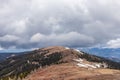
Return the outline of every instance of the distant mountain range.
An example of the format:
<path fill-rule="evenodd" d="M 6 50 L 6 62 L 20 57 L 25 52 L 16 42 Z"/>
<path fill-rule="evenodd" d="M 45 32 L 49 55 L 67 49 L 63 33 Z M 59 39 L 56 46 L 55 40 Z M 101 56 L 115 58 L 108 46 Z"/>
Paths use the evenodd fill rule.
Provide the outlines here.
<path fill-rule="evenodd" d="M 91 54 L 99 56 L 104 57 L 117 62 L 120 62 L 120 48 L 78 48 L 78 49 L 88 53 Z"/>
<path fill-rule="evenodd" d="M 53 46 L 51 47 L 44 48 L 33 50 L 34 51 L 25 52 L 20 55 L 14 56 L 16 55 L 13 55 L 5 60 L 0 62 L 0 80 L 10 80 L 8 79 L 16 80 L 20 80 L 26 78 L 25 80 L 54 80 L 52 79 L 59 80 L 64 80 L 62 79 L 69 80 L 86 80 L 86 77 L 90 79 L 90 80 L 102 80 L 104 79 L 100 79 L 104 77 L 106 79 L 113 80 L 114 76 L 116 79 L 117 80 L 120 73 L 119 71 L 120 67 L 120 63 L 101 57 L 84 52 L 77 49 L 68 48 L 68 47 L 57 46 Z M 74 69 L 76 70 L 71 72 L 69 71 L 74 70 Z M 98 75 L 98 77 L 94 77 L 97 75 Z M 69 78 L 70 79 L 65 79 L 65 78 Z M 60 71 L 64 71 L 65 72 L 63 72 Z M 96 79 L 91 79 L 94 78 Z M 31 73 L 32 71 L 32 75 Z M 56 78 L 55 76 L 56 74 Z M 117 70 L 114 70 L 115 69 Z M 104 73 L 105 72 L 107 73 Z M 79 76 L 76 76 L 77 75 Z M 84 76 L 81 76 L 82 75 Z M 29 77 L 26 77 L 27 76 Z M 74 77 L 71 77 L 72 76 Z M 99 76 L 99 79 L 98 78 Z"/>
<path fill-rule="evenodd" d="M 28 52 L 16 52 L 10 53 L 12 52 L 8 53 L 10 52 L 3 52 L 5 53 L 0 53 L 0 61 L 6 60 L 8 58 L 20 55 L 27 53 Z"/>
<path fill-rule="evenodd" d="M 20 54 L 14 53 L 0 53 L 0 61 L 7 59 L 6 58 L 18 55 Z"/>
<path fill-rule="evenodd" d="M 91 54 L 99 56 L 104 57 L 108 59 L 112 60 L 116 62 L 120 62 L 120 48 L 76 48 L 79 49 L 81 51 L 83 51 L 89 54 Z M 4 50 L 0 51 L 0 61 L 3 60 L 4 60 L 9 57 L 14 56 L 20 55 L 25 53 L 24 52 L 26 53 L 27 52 L 32 50 L 28 49 L 27 50 L 25 49 L 23 50 L 13 50 L 15 51 L 11 50 Z"/>
<path fill-rule="evenodd" d="M 0 61 L 4 60 L 10 57 L 21 55 L 29 52 L 30 51 L 32 50 L 29 49 L 16 49 L 12 50 L 0 50 Z"/>

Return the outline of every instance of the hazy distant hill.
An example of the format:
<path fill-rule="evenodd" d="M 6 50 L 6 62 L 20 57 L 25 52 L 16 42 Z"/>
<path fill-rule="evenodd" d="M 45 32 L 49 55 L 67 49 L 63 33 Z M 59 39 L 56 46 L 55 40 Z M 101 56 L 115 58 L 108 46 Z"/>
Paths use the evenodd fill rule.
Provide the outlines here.
<path fill-rule="evenodd" d="M 20 53 L 16 52 L 17 53 L 13 52 L 15 53 L 10 53 L 6 52 L 8 53 L 4 52 L 6 53 L 0 53 L 0 61 L 6 60 L 8 58 L 20 55 L 27 53 L 28 52 L 18 52 Z"/>
<path fill-rule="evenodd" d="M 14 50 L 10 49 L 12 50 L 0 50 L 0 61 L 5 60 L 7 58 L 19 55 L 26 53 L 27 53 L 32 50 L 28 49 L 12 49 Z"/>
<path fill-rule="evenodd" d="M 19 55 L 21 54 L 13 53 L 0 53 L 0 61 L 5 60 L 5 59 L 13 56 Z"/>
<path fill-rule="evenodd" d="M 113 60 L 117 62 L 120 62 L 120 48 L 83 48 L 78 50 L 81 50 L 90 54 L 97 55 L 98 56 L 105 57 L 111 60 Z"/>

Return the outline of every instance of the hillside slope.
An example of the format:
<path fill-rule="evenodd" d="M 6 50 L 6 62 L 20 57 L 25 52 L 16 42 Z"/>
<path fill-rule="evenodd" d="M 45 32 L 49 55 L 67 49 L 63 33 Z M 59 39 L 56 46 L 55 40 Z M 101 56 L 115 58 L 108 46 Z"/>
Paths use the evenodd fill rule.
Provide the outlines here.
<path fill-rule="evenodd" d="M 88 78 L 92 80 L 95 80 L 90 78 L 94 78 L 97 75 L 98 75 L 98 77 L 102 76 L 106 78 L 106 80 L 107 80 L 107 78 L 112 80 L 111 75 L 113 75 L 112 78 L 116 77 L 115 79 L 117 80 L 119 75 L 120 63 L 115 62 L 104 58 L 82 52 L 78 50 L 72 49 L 66 47 L 56 46 L 52 46 L 54 47 L 50 47 L 38 49 L 19 56 L 11 57 L 6 60 L 2 62 L 0 62 L 0 80 L 9 80 L 10 78 L 13 80 L 17 80 L 21 79 L 30 80 L 67 80 L 71 79 L 76 80 Z M 119 69 L 117 70 L 112 70 L 114 69 Z M 73 77 L 73 78 L 70 77 L 74 76 Z M 105 72 L 106 70 L 106 74 Z M 93 75 L 94 77 L 92 77 Z"/>
<path fill-rule="evenodd" d="M 65 64 L 54 65 L 41 69 L 39 68 L 37 71 L 33 72 L 24 79 L 25 80 L 120 80 L 120 71 L 111 69 L 96 69 L 88 68 L 90 69 L 81 67 L 74 65 L 76 64 L 68 63 L 70 64 L 66 63 L 63 63 Z"/>

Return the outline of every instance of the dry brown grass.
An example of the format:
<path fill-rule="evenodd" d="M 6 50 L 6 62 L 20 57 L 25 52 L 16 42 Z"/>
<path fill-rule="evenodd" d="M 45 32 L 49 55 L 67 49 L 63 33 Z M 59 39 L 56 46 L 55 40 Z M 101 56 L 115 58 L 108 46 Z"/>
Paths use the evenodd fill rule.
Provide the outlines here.
<path fill-rule="evenodd" d="M 35 72 L 26 77 L 27 78 L 23 80 L 120 80 L 119 78 L 120 74 L 120 71 L 116 70 L 106 69 L 91 69 L 81 68 L 77 66 L 76 66 L 72 63 L 65 63 L 67 64 L 54 65 L 47 67 L 43 69 L 39 69 Z"/>

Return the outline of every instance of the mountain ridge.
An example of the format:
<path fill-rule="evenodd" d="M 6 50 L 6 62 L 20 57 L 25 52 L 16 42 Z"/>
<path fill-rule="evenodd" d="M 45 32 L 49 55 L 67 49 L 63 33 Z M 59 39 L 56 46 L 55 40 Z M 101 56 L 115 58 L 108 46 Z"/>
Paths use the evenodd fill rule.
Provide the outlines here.
<path fill-rule="evenodd" d="M 67 65 L 71 64 L 81 68 L 90 69 L 97 69 L 101 68 L 105 69 L 103 68 L 110 69 L 118 69 L 119 71 L 120 67 L 120 63 L 115 62 L 104 58 L 93 55 L 88 54 L 84 52 L 74 49 L 69 48 L 67 47 L 57 46 L 54 46 L 50 47 L 44 48 L 33 50 L 35 51 L 28 52 L 25 54 L 24 54 L 17 56 L 11 57 L 6 60 L 2 62 L 0 62 L 0 75 L 1 79 L 5 80 L 3 79 L 9 80 L 9 78 L 11 78 L 17 80 L 18 78 L 22 79 L 24 78 L 31 73 L 31 72 L 40 68 L 41 69 L 43 69 L 47 67 L 49 68 L 51 66 L 56 65 L 56 66 L 58 65 L 69 64 Z"/>

